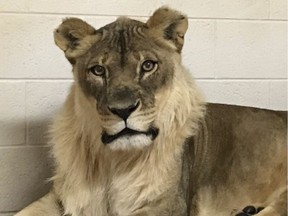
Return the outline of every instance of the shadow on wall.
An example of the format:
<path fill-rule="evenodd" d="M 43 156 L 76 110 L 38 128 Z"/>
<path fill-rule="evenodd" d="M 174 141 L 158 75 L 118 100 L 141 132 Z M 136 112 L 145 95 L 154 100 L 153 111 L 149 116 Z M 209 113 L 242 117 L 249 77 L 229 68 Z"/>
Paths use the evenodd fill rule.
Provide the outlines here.
<path fill-rule="evenodd" d="M 52 176 L 53 161 L 50 152 L 50 148 L 46 145 L 48 144 L 42 145 L 34 145 L 28 142 L 29 145 L 5 146 L 0 147 L 0 176 L 1 174 L 0 183 L 0 212 L 11 212 L 20 210 L 32 202 L 41 197 L 48 192 L 51 187 L 51 183 L 48 179 Z M 37 131 L 33 131 L 32 128 L 36 128 L 40 134 L 38 132 L 37 137 L 46 137 L 42 134 L 47 132 L 49 121 L 44 119 L 40 120 L 41 119 L 35 120 L 34 118 L 33 122 L 30 122 L 31 133 L 36 135 Z M 19 131 L 19 127 L 26 124 L 21 121 L 17 123 L 13 122 L 2 122 L 9 127 L 9 131 Z"/>

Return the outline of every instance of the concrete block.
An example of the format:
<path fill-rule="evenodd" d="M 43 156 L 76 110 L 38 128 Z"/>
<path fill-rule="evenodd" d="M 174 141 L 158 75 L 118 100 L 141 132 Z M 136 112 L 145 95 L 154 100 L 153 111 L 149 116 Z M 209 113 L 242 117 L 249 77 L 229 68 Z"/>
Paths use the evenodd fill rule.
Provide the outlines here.
<path fill-rule="evenodd" d="M 245 22 L 217 21 L 216 39 L 215 44 L 215 65 L 216 71 L 215 73 L 217 78 L 287 78 L 287 53 L 286 22 Z"/>
<path fill-rule="evenodd" d="M 57 111 L 61 108 L 67 96 L 72 82 L 68 81 L 63 82 L 59 81 L 43 82 L 36 81 L 32 82 L 27 82 L 27 108 L 27 144 L 46 144 L 48 137 L 47 138 L 48 127 Z"/>
<path fill-rule="evenodd" d="M 201 17 L 208 18 L 231 18 L 244 19 L 248 18 L 253 19 L 269 19 L 269 0 L 240 0 L 242 1 L 234 0 L 227 0 L 215 1 L 205 0 L 197 1 L 183 0 L 179 1 L 175 0 L 155 0 L 151 1 L 141 0 L 136 1 L 130 0 L 124 1 L 111 0 L 104 3 L 99 0 L 92 1 L 88 0 L 74 0 L 73 2 L 68 0 L 56 1 L 58 0 L 42 1 L 13 0 L 0 2 L 0 11 L 27 12 L 41 13 L 74 14 L 106 15 L 119 15 L 142 16 L 151 15 L 155 9 L 163 5 L 167 5 L 182 11 L 189 15 L 191 17 L 197 18 Z"/>
<path fill-rule="evenodd" d="M 270 0 L 270 19 L 276 19 L 287 20 L 287 0 Z"/>
<path fill-rule="evenodd" d="M 272 81 L 274 80 L 270 81 L 270 94 L 269 96 L 270 104 L 269 108 L 271 109 L 280 110 L 288 110 L 287 103 L 288 99 L 287 94 L 287 80 L 278 80 Z"/>
<path fill-rule="evenodd" d="M 162 0 L 161 3 L 165 5 L 168 5 L 184 12 L 190 17 L 198 18 L 200 17 L 205 18 L 216 19 L 220 18 L 220 19 L 224 18 L 235 19 L 265 19 L 269 18 L 269 0 L 257 0 L 253 1 L 249 0 L 243 0 L 239 1 L 235 0 L 228 0 L 214 1 L 206 0 L 196 1 L 184 0 L 180 1 L 174 0 Z"/>
<path fill-rule="evenodd" d="M 20 81 L 0 82 L 0 139 L 0 146 L 9 145 L 14 145 L 25 144 L 25 82 Z"/>
<path fill-rule="evenodd" d="M 0 211 L 7 212 L 17 211 L 21 209 L 33 201 L 39 198 L 45 194 L 48 190 L 50 186 L 46 181 L 51 175 L 51 162 L 48 158 L 48 148 L 44 147 L 29 147 L 7 148 L 2 147 L 0 150 L 0 171 L 1 175 L 0 186 Z"/>
<path fill-rule="evenodd" d="M 88 0 L 76 0 L 72 1 L 66 0 L 59 1 L 55 0 L 45 1 L 38 1 L 16 0 L 11 0 L 11 1 L 0 3 L 0 11 L 13 11 L 34 12 L 38 13 L 77 14 L 103 15 L 135 15 L 135 16 L 151 14 L 154 10 L 160 6 L 160 2 L 159 0 L 148 2 L 145 0 L 137 0 L 139 1 L 128 0 L 124 2 L 115 0 L 106 1 L 105 4 L 99 0 L 92 1 Z"/>
<path fill-rule="evenodd" d="M 58 49 L 54 43 L 53 34 L 54 29 L 61 23 L 62 17 L 46 16 L 38 16 L 22 14 L 8 15 L 0 14 L 0 28 L 1 48 L 3 53 L 6 53 L 0 58 L 1 70 L 0 78 L 5 78 L 52 78 L 71 78 L 72 76 L 71 67 L 68 62 L 64 57 L 64 54 Z"/>
<path fill-rule="evenodd" d="M 237 105 L 258 107 L 265 108 L 269 108 L 269 81 L 249 80 L 250 81 L 226 80 L 202 80 L 197 82 L 202 89 L 206 97 L 207 101 L 216 103 L 233 104 Z"/>
<path fill-rule="evenodd" d="M 192 73 L 194 77 L 199 78 L 214 78 L 215 63 L 214 50 L 214 44 L 215 22 L 213 21 L 190 20 L 188 30 L 185 36 L 184 48 L 182 53 L 184 65 L 188 67 Z"/>

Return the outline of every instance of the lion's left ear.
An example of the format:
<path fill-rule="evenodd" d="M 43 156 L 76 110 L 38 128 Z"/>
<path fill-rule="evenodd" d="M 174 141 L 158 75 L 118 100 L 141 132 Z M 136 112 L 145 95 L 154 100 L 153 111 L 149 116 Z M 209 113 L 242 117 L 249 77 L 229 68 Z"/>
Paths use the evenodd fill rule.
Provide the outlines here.
<path fill-rule="evenodd" d="M 188 20 L 186 16 L 177 11 L 171 9 L 167 7 L 162 7 L 157 10 L 154 13 L 149 19 L 147 23 L 148 28 L 152 30 L 154 33 L 159 34 L 177 49 L 178 52 L 181 52 L 184 42 L 184 36 L 188 28 Z"/>

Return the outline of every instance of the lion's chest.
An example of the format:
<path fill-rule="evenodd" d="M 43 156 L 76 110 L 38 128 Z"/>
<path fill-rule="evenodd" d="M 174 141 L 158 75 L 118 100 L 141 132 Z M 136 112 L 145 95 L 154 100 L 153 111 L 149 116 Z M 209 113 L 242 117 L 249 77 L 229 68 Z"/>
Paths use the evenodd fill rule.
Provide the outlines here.
<path fill-rule="evenodd" d="M 94 190 L 87 190 L 87 188 L 83 187 L 78 187 L 78 188 L 71 191 L 66 196 L 63 200 L 65 204 L 65 212 L 67 215 L 78 216 L 108 216 L 107 208 L 106 195 L 105 189 L 100 187 L 94 188 Z"/>
<path fill-rule="evenodd" d="M 161 192 L 165 190 L 166 186 L 163 184 L 161 184 L 162 180 L 161 178 L 157 179 L 151 176 L 146 174 L 140 175 L 134 174 L 136 175 L 130 174 L 131 175 L 119 176 L 114 178 L 112 183 L 109 189 L 109 198 L 108 202 L 110 207 L 110 214 L 120 216 L 125 216 L 129 215 L 145 205 L 148 201 L 154 200 Z M 161 177 L 164 178 L 164 176 Z"/>
<path fill-rule="evenodd" d="M 158 160 L 155 166 L 155 160 L 152 160 L 150 155 L 150 160 L 144 160 L 139 164 L 133 163 L 133 167 L 124 171 L 120 171 L 119 167 L 113 165 L 109 173 L 106 169 L 106 175 L 99 175 L 99 178 L 96 178 L 92 185 L 88 185 L 84 188 L 80 188 L 79 185 L 73 185 L 73 189 L 67 200 L 69 204 L 69 209 L 68 213 L 72 213 L 73 216 L 128 216 L 144 206 L 156 200 L 165 193 L 178 185 L 181 173 L 181 160 L 178 160 L 176 156 L 172 154 L 173 155 L 167 155 L 171 160 Z"/>
<path fill-rule="evenodd" d="M 67 194 L 65 201 L 65 207 L 66 213 L 77 216 L 126 216 L 131 214 L 144 205 L 148 201 L 150 201 L 166 190 L 166 186 L 163 184 L 164 176 L 152 177 L 146 173 L 142 175 L 138 173 L 127 173 L 126 175 L 116 176 L 109 180 L 110 184 L 97 184 L 94 189 L 82 187 L 74 188 L 73 192 Z"/>

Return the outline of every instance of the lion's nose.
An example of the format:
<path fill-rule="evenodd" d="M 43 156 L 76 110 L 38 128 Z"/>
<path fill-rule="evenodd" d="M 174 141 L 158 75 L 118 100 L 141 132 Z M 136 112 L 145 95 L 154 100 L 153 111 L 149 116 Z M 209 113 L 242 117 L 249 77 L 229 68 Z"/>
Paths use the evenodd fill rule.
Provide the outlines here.
<path fill-rule="evenodd" d="M 114 114 L 118 116 L 124 120 L 126 121 L 129 116 L 139 107 L 140 102 L 138 100 L 137 102 L 130 105 L 125 108 L 117 108 L 109 106 L 108 107 L 109 110 Z"/>

